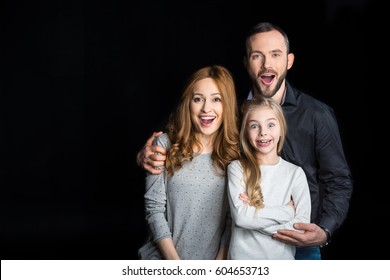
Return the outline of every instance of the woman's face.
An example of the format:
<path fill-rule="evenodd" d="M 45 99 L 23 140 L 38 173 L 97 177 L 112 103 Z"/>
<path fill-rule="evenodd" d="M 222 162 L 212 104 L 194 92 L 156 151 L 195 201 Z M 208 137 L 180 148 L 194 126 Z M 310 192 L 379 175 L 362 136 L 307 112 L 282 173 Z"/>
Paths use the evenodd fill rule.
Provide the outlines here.
<path fill-rule="evenodd" d="M 217 132 L 221 125 L 223 121 L 223 114 L 222 95 L 215 81 L 211 78 L 206 78 L 196 82 L 194 87 L 193 96 L 190 105 L 191 118 L 194 125 L 198 128 L 198 132 L 206 136 L 210 136 Z"/>

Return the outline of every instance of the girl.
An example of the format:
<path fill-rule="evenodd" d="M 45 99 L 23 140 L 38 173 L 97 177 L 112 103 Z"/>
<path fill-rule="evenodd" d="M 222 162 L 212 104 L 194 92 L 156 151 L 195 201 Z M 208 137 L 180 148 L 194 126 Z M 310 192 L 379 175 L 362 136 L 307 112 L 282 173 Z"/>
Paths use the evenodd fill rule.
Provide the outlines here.
<path fill-rule="evenodd" d="M 228 259 L 294 259 L 295 251 L 295 246 L 272 239 L 272 235 L 279 229 L 294 229 L 294 222 L 310 222 L 311 206 L 310 194 L 307 179 L 302 168 L 282 159 L 279 155 L 284 143 L 287 127 L 281 106 L 272 99 L 265 97 L 255 97 L 254 99 L 245 101 L 242 108 L 243 117 L 240 135 L 242 158 L 234 161 L 228 166 L 228 191 L 230 207 L 233 222 L 231 239 Z M 246 204 L 243 199 L 242 193 L 246 193 L 248 200 Z"/>

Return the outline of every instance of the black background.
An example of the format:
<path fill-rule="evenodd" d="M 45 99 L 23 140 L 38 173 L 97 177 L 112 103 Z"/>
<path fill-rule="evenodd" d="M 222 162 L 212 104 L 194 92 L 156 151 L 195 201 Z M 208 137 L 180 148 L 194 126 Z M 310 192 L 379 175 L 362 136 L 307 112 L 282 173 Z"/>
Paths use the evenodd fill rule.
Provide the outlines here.
<path fill-rule="evenodd" d="M 211 0 L 173 2 L 169 1 L 56 1 L 1 1 L 1 80 L 0 119 L 1 259 L 137 259 L 136 254 L 145 237 L 143 208 L 144 172 L 135 165 L 136 154 L 153 131 L 163 128 L 164 120 L 176 104 L 185 79 L 197 68 L 214 63 L 222 64 L 232 71 L 239 92 L 248 92 L 249 84 L 242 62 L 244 34 L 258 21 L 270 21 L 279 25 L 288 33 L 292 51 L 296 55 L 295 63 L 287 76 L 293 85 L 327 103 L 335 109 L 347 158 L 355 178 L 355 187 L 348 219 L 334 236 L 332 243 L 324 252 L 324 259 L 386 259 L 376 248 L 386 246 L 376 234 L 383 232 L 381 218 L 385 186 L 368 176 L 369 155 L 375 147 L 370 130 L 372 121 L 366 112 L 377 91 L 375 75 L 379 59 L 389 52 L 378 41 L 382 35 L 377 31 L 384 16 L 384 8 L 372 0 L 284 1 L 233 1 Z"/>

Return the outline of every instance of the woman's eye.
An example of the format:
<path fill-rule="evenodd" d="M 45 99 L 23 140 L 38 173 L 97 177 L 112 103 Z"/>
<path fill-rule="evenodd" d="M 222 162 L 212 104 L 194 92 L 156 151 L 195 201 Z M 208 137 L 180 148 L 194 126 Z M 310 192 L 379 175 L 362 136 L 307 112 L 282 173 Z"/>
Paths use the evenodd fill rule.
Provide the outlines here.
<path fill-rule="evenodd" d="M 195 97 L 193 100 L 195 101 L 193 102 L 201 102 L 202 100 L 203 99 L 199 97 Z"/>

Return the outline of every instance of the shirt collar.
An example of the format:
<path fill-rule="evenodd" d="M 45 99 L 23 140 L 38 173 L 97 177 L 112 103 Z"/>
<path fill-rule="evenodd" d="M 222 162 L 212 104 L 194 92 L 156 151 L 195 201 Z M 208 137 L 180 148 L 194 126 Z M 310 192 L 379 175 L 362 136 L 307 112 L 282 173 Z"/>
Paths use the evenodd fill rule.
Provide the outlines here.
<path fill-rule="evenodd" d="M 294 94 L 293 89 L 290 84 L 289 84 L 286 79 L 286 86 L 285 93 L 283 96 L 281 105 L 283 106 L 286 102 L 287 105 L 288 103 L 296 105 L 296 99 Z M 248 99 L 253 99 L 253 93 L 252 89 L 251 89 L 248 94 L 247 100 Z"/>

